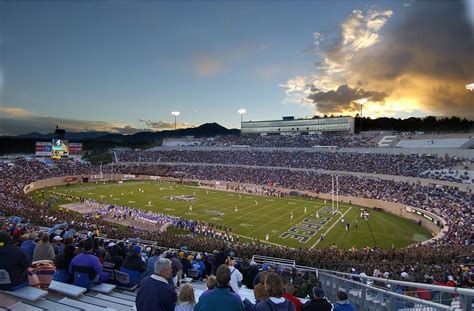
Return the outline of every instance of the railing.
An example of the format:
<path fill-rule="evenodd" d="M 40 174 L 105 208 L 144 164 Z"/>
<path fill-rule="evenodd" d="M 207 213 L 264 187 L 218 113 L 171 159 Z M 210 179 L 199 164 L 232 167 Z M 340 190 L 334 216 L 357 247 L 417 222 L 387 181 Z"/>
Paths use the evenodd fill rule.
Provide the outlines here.
<path fill-rule="evenodd" d="M 318 270 L 318 276 L 328 299 L 335 303 L 337 300 L 337 290 L 343 290 L 348 294 L 349 298 L 355 305 L 357 310 L 382 310 L 386 311 L 403 310 L 431 311 L 444 310 L 459 310 L 472 311 L 473 306 L 474 290 L 454 287 L 440 286 L 426 284 L 383 279 L 324 270 Z M 432 300 L 426 300 L 416 297 L 421 292 L 428 293 Z"/>
<path fill-rule="evenodd" d="M 266 264 L 275 265 L 279 267 L 282 267 L 287 268 L 291 270 L 291 268 L 295 267 L 295 261 L 293 260 L 266 256 L 254 255 L 252 258 L 253 262 L 254 261 L 258 264 Z"/>

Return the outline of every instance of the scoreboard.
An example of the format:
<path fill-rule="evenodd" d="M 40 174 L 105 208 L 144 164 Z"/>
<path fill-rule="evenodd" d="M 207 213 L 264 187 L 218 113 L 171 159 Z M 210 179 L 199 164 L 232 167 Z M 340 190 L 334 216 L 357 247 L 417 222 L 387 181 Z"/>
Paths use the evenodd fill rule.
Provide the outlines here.
<path fill-rule="evenodd" d="M 52 141 L 46 142 L 36 142 L 35 151 L 35 155 L 43 157 L 47 156 L 58 159 L 60 158 L 73 157 L 82 155 L 83 147 L 82 143 L 71 143 L 67 140 L 61 139 L 53 139 Z"/>
<path fill-rule="evenodd" d="M 69 144 L 67 140 L 57 139 L 53 139 L 52 144 L 52 154 L 53 158 L 58 158 L 68 156 L 69 152 Z"/>

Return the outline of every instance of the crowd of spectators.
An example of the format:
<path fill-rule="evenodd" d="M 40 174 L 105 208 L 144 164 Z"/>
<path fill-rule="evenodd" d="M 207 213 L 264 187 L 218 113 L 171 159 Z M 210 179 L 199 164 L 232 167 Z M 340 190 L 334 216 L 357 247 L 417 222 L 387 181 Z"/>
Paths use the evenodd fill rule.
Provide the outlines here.
<path fill-rule="evenodd" d="M 371 140 L 377 136 L 377 134 L 352 135 L 333 133 L 325 133 L 318 135 L 234 135 L 218 136 L 201 140 L 200 146 L 206 146 L 227 147 L 235 145 L 254 147 L 299 148 L 309 148 L 315 146 L 332 146 L 349 148 L 362 147 L 377 147 Z"/>
<path fill-rule="evenodd" d="M 463 159 L 450 157 L 441 157 L 429 155 L 402 155 L 363 153 L 319 152 L 306 151 L 268 150 L 264 151 L 247 149 L 229 150 L 200 150 L 186 149 L 188 150 L 144 151 L 134 151 L 128 150 L 116 151 L 118 162 L 147 162 L 170 163 L 199 163 L 272 167 L 280 167 L 304 169 L 317 169 L 381 174 L 416 177 L 423 177 L 432 170 L 448 169 L 467 161 Z M 442 180 L 444 175 L 430 175 Z"/>
<path fill-rule="evenodd" d="M 228 252 L 232 251 L 241 258 L 249 258 L 256 254 L 268 256 L 293 259 L 301 265 L 345 271 L 352 269 L 370 274 L 377 269 L 386 273 L 392 278 L 399 279 L 408 276 L 408 280 L 445 283 L 451 278 L 455 280 L 459 286 L 473 286 L 474 273 L 468 268 L 473 252 L 473 194 L 445 187 L 430 187 L 391 181 L 377 180 L 346 176 L 340 177 L 339 182 L 340 195 L 349 195 L 401 203 L 427 210 L 446 219 L 449 229 L 444 237 L 424 245 L 417 245 L 409 248 L 381 250 L 376 247 L 369 247 L 358 250 L 345 250 L 334 247 L 323 249 L 302 250 L 283 247 L 272 247 L 257 242 L 249 243 L 233 243 L 198 236 L 192 238 L 192 234 L 176 235 L 165 232 L 158 233 L 132 227 L 125 227 L 98 219 L 85 218 L 81 215 L 64 210 L 48 208 L 46 202 L 36 202 L 23 193 L 23 187 L 31 182 L 55 176 L 64 176 L 74 174 L 97 174 L 100 169 L 104 172 L 110 171 L 111 167 L 98 167 L 70 162 L 59 162 L 52 166 L 37 161 L 20 158 L 8 163 L 0 163 L 0 211 L 6 215 L 16 215 L 30 223 L 51 228 L 58 223 L 66 222 L 77 231 L 65 231 L 72 235 L 83 230 L 92 231 L 99 235 L 117 239 L 139 238 L 156 242 L 160 246 L 179 249 L 183 246 L 202 253 L 223 249 Z M 331 176 L 311 172 L 267 169 L 263 168 L 178 166 L 171 169 L 158 166 L 114 166 L 115 172 L 129 173 L 141 171 L 148 174 L 165 171 L 169 174 L 178 171 L 186 178 L 201 180 L 216 180 L 267 185 L 271 182 L 275 185 L 296 190 L 328 193 L 331 189 Z M 13 240 L 30 240 L 29 233 L 15 227 L 12 222 L 5 222 L 3 228 L 7 227 Z M 71 248 L 63 247 L 62 252 L 70 256 Z M 52 237 L 53 246 L 59 242 Z M 49 250 L 44 254 L 52 254 Z M 33 235 L 31 240 L 37 239 Z"/>

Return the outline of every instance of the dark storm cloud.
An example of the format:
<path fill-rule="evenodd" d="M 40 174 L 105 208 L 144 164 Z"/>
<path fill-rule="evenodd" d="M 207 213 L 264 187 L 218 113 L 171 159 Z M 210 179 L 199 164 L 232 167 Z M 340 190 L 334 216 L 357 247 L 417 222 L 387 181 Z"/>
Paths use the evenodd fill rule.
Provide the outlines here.
<path fill-rule="evenodd" d="M 381 90 L 399 95 L 409 94 L 409 96 L 418 98 L 421 106 L 424 110 L 446 115 L 454 114 L 473 117 L 474 93 L 466 92 L 465 85 L 474 82 L 474 37 L 473 31 L 466 17 L 466 11 L 465 2 L 457 1 L 448 2 L 416 2 L 409 9 L 408 17 L 386 34 L 383 44 L 378 49 L 368 49 L 353 59 L 351 68 L 355 78 L 364 80 L 372 87 L 374 80 Z"/>
<path fill-rule="evenodd" d="M 335 113 L 347 111 L 358 111 L 358 105 L 354 102 L 365 97 L 370 101 L 377 102 L 385 101 L 384 100 L 388 95 L 382 92 L 368 91 L 361 88 L 352 88 L 347 85 L 341 85 L 335 90 L 331 90 L 326 92 L 313 89 L 313 93 L 307 97 L 317 105 L 319 113 Z"/>

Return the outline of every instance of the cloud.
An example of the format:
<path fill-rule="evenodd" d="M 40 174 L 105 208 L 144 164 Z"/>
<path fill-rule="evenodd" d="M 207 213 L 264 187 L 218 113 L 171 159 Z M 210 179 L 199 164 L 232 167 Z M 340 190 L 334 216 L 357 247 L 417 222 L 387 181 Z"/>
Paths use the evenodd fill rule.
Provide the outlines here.
<path fill-rule="evenodd" d="M 474 81 L 474 43 L 472 29 L 465 18 L 467 7 L 460 1 L 436 4 L 420 2 L 414 3 L 407 18 L 391 30 L 386 36 L 387 40 L 378 48 L 357 56 L 353 61 L 351 68 L 351 74 L 352 82 L 362 79 L 367 87 L 387 92 L 393 100 L 414 99 L 418 106 L 428 114 L 453 115 L 474 118 L 474 110 L 472 105 L 474 101 L 474 94 L 465 91 L 465 84 Z"/>
<path fill-rule="evenodd" d="M 331 113 L 344 113 L 358 111 L 360 106 L 354 102 L 359 99 L 366 98 L 372 102 L 384 102 L 388 95 L 382 92 L 366 91 L 361 88 L 352 88 L 346 85 L 341 85 L 335 90 L 331 90 L 326 92 L 315 89 L 308 97 L 311 100 L 316 104 L 319 112 L 324 114 Z"/>
<path fill-rule="evenodd" d="M 307 97 L 314 93 L 311 90 L 316 89 L 323 92 L 327 92 L 331 90 L 336 90 L 342 85 L 347 85 L 350 71 L 351 62 L 355 55 L 376 44 L 382 39 L 379 33 L 382 28 L 393 14 L 393 11 L 389 10 L 384 11 L 370 10 L 365 14 L 360 10 L 354 10 L 348 18 L 342 22 L 339 35 L 335 41 L 327 40 L 325 34 L 321 32 L 314 32 L 312 47 L 310 51 L 318 57 L 313 75 L 309 77 L 299 76 L 288 80 L 287 83 L 281 85 L 285 90 L 287 96 L 285 101 L 289 103 L 296 103 L 305 104 L 315 102 Z"/>
<path fill-rule="evenodd" d="M 0 107 L 0 135 L 13 135 L 24 134 L 32 132 L 47 133 L 51 133 L 58 124 L 60 128 L 63 128 L 70 132 L 87 132 L 96 131 L 125 134 L 133 134 L 146 131 L 154 131 L 174 129 L 174 123 L 168 123 L 161 121 L 153 122 L 149 120 L 139 120 L 145 126 L 139 127 L 129 124 L 118 122 L 80 120 L 64 118 L 36 115 L 30 111 L 21 108 L 11 107 Z M 184 128 L 195 127 L 195 125 L 177 123 L 177 128 Z"/>
<path fill-rule="evenodd" d="M 140 122 L 145 123 L 145 124 L 147 128 L 155 131 L 166 130 L 170 130 L 175 128 L 175 124 L 163 121 L 156 121 L 139 119 Z M 186 123 L 177 123 L 176 125 L 177 129 L 182 129 L 195 127 L 197 126 L 192 124 Z"/>
<path fill-rule="evenodd" d="M 195 74 L 200 77 L 206 77 L 216 75 L 223 72 L 226 67 L 224 63 L 220 60 L 210 55 L 200 55 L 195 58 L 192 63 L 194 70 Z"/>
<path fill-rule="evenodd" d="M 289 80 L 283 85 L 289 101 L 294 100 L 302 104 L 308 104 L 308 98 L 314 104 L 316 111 L 327 111 L 336 113 L 344 109 L 352 110 L 349 102 L 345 105 L 334 99 L 342 99 L 340 87 L 347 86 L 348 95 L 353 94 L 349 90 L 366 90 L 386 95 L 382 101 L 369 100 L 363 109 L 375 115 L 403 114 L 407 117 L 407 112 L 416 111 L 425 115 L 456 115 L 474 119 L 474 93 L 465 91 L 465 84 L 474 81 L 474 30 L 468 18 L 469 3 L 460 1 L 426 3 L 427 2 L 411 2 L 409 9 L 405 9 L 405 16 L 400 16 L 395 24 L 381 34 L 382 30 L 394 12 L 369 10 L 366 14 L 359 10 L 354 10 L 348 18 L 341 23 L 341 30 L 337 40 L 327 40 L 330 36 L 316 31 L 313 36 L 313 51 L 316 57 L 316 65 L 312 76 L 300 76 Z M 295 87 L 295 78 L 300 82 L 305 80 L 304 87 L 301 82 Z"/>
<path fill-rule="evenodd" d="M 22 108 L 12 107 L 0 107 L 0 115 L 4 114 L 4 115 L 12 117 L 26 117 L 31 116 L 34 114 L 33 113 L 27 110 Z"/>

